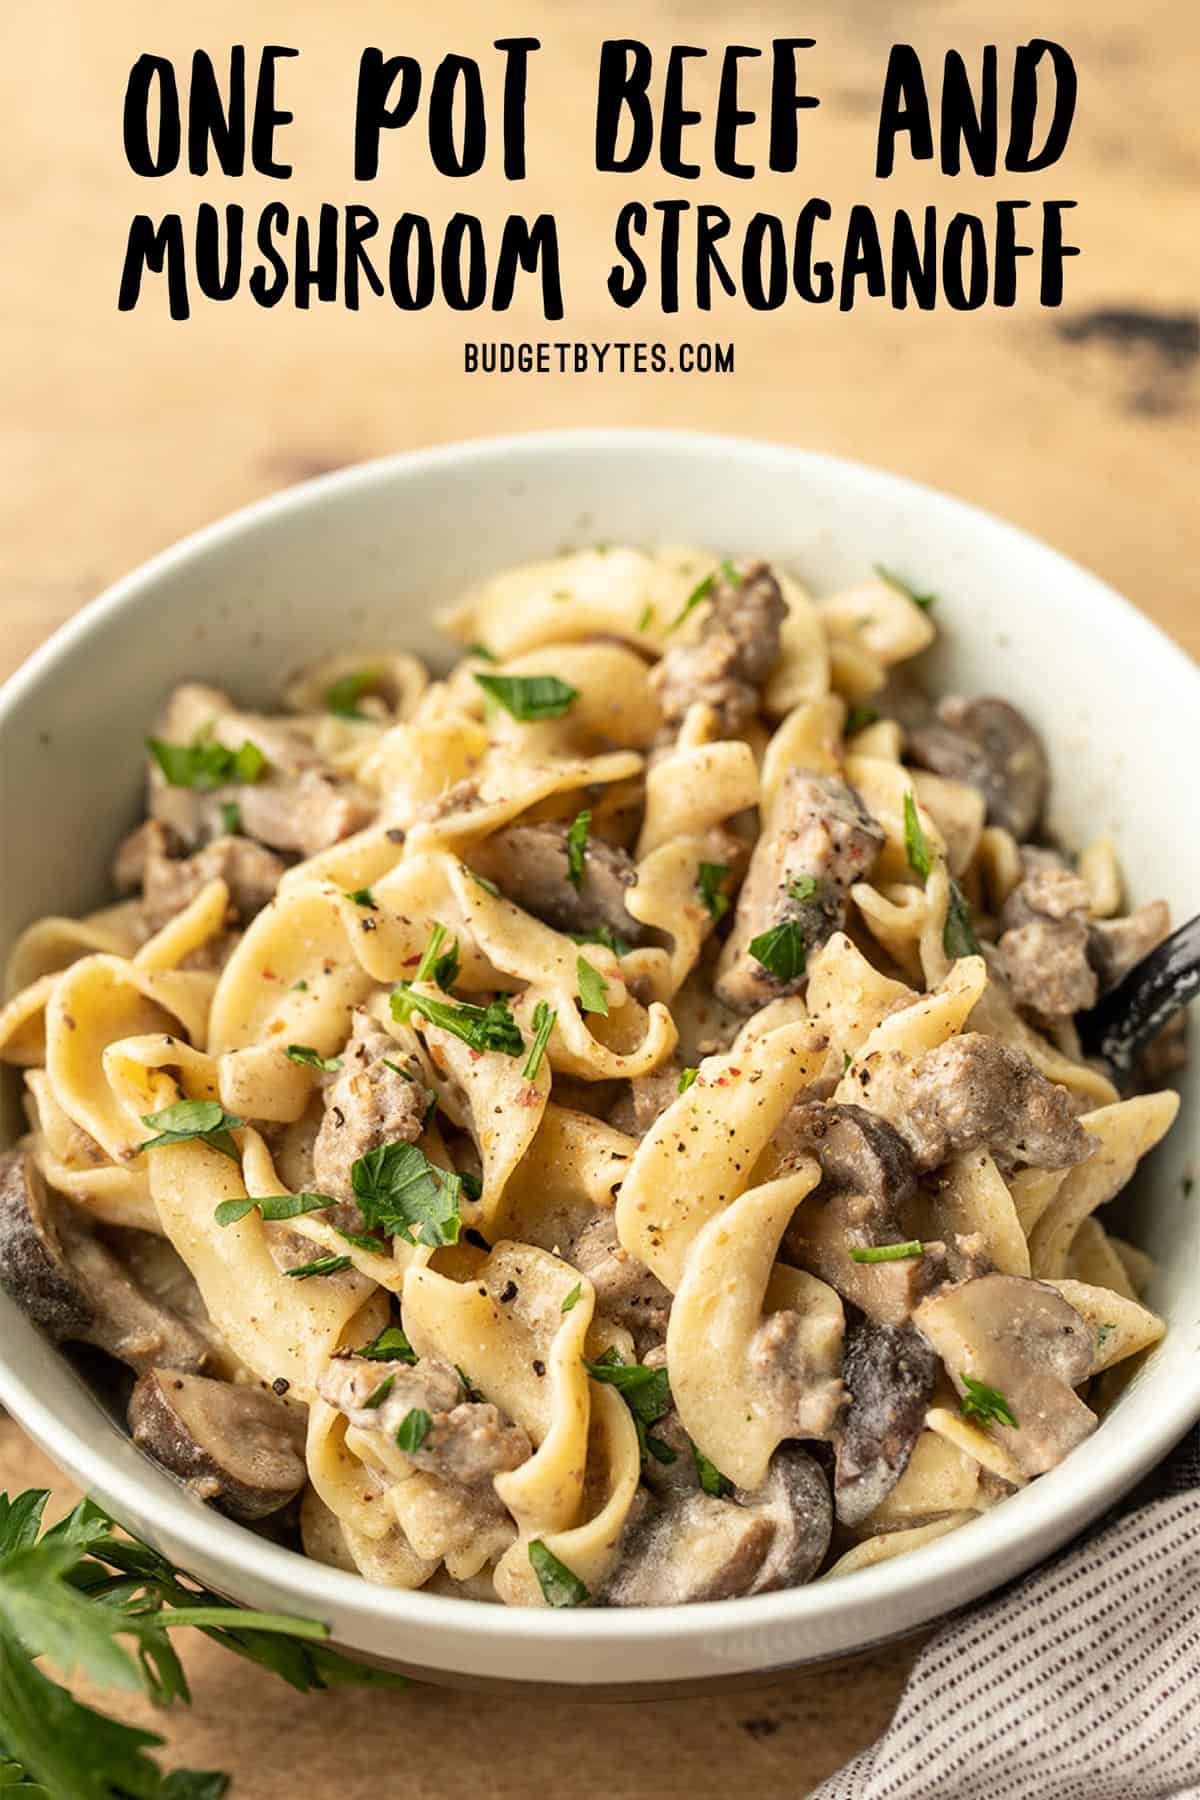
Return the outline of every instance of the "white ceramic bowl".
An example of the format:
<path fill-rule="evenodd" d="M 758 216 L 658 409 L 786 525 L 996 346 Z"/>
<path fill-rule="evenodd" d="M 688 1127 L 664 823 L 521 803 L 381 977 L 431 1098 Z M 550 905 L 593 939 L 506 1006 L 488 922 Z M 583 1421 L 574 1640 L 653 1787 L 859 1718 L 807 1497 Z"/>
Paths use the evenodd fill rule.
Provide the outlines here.
<path fill-rule="evenodd" d="M 1181 919 L 1200 897 L 1200 838 L 1188 827 L 1193 814 L 1197 672 L 1181 652 L 1104 584 L 1031 538 L 953 499 L 881 472 L 783 447 L 682 433 L 587 431 L 479 442 L 385 459 L 295 488 L 199 533 L 111 588 L 41 648 L 0 696 L 4 864 L 0 942 L 37 916 L 101 903 L 110 850 L 139 807 L 143 732 L 167 690 L 182 678 L 214 681 L 246 701 L 270 701 L 288 670 L 331 648 L 389 641 L 446 662 L 431 611 L 487 572 L 576 543 L 693 541 L 727 553 L 760 552 L 794 569 L 819 591 L 856 580 L 878 561 L 938 593 L 937 682 L 1012 697 L 1048 737 L 1055 775 L 1053 821 L 1076 844 L 1107 828 L 1119 842 L 1135 900 L 1165 894 Z M 215 1588 L 245 1603 L 324 1618 L 341 1644 L 449 1679 L 633 1687 L 735 1676 L 844 1655 L 906 1632 L 1010 1579 L 1069 1538 L 1137 1480 L 1200 1413 L 1200 1205 L 1185 1198 L 1183 1176 L 1196 1139 L 1187 1107 L 1140 1182 L 1132 1234 L 1160 1260 L 1152 1299 L 1171 1331 L 1098 1432 L 1051 1473 L 965 1528 L 873 1570 L 795 1590 L 677 1609 L 524 1611 L 378 1587 L 269 1544 L 197 1503 L 133 1447 L 70 1368 L 1 1295 L 0 1398 L 49 1454 L 129 1527 Z"/>

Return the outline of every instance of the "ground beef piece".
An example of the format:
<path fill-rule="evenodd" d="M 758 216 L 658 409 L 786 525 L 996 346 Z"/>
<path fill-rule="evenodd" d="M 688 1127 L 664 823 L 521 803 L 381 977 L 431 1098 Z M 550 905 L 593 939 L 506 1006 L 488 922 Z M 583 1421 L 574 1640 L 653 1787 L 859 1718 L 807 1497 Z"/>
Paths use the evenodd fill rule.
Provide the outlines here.
<path fill-rule="evenodd" d="M 673 1296 L 642 1262 L 620 1246 L 612 1213 L 603 1212 L 586 1227 L 571 1248 L 568 1259 L 595 1287 L 597 1311 L 633 1332 L 641 1356 L 647 1345 L 661 1343 L 665 1336 Z"/>
<path fill-rule="evenodd" d="M 491 1403 L 469 1399 L 458 1371 L 437 1359 L 425 1357 L 412 1366 L 385 1364 L 351 1356 L 334 1358 L 319 1385 L 322 1398 L 345 1414 L 357 1429 L 377 1431 L 391 1441 L 410 1412 L 418 1409 L 430 1415 L 430 1427 L 420 1446 L 408 1453 L 415 1466 L 455 1485 L 469 1487 L 488 1482 L 495 1474 L 518 1467 L 533 1453 L 528 1434 Z"/>
<path fill-rule="evenodd" d="M 342 1057 L 342 1073 L 326 1091 L 324 1117 L 313 1148 L 313 1168 L 317 1191 L 341 1202 L 353 1202 L 352 1165 L 357 1159 L 383 1144 L 398 1142 L 415 1143 L 422 1133 L 424 1119 L 433 1097 L 415 1064 L 402 1073 L 405 1062 L 394 1041 L 362 1008 L 355 1012 L 352 1035 Z"/>
<path fill-rule="evenodd" d="M 682 1065 L 675 1057 L 659 1068 L 646 1075 L 632 1078 L 609 1115 L 609 1123 L 616 1129 L 636 1138 L 642 1138 L 678 1096 Z"/>
<path fill-rule="evenodd" d="M 710 610 L 703 637 L 694 645 L 670 645 L 651 676 L 667 724 L 679 725 L 691 705 L 703 702 L 718 712 L 724 736 L 738 736 L 759 708 L 760 689 L 778 660 L 782 625 L 788 610 L 775 576 L 764 562 L 739 565 L 732 577 L 723 570 L 714 581 L 710 597 Z"/>
<path fill-rule="evenodd" d="M 1098 993 L 1096 976 L 1089 958 L 1089 891 L 1084 881 L 1050 855 L 1024 850 L 1025 876 L 1005 903 L 1002 916 L 1003 931 L 997 946 L 1000 967 L 1016 1004 L 1046 1020 L 1067 1017 L 1094 1004 Z"/>
<path fill-rule="evenodd" d="M 1044 1077 L 1024 1053 L 1015 1051 L 996 1038 L 967 1032 L 922 1055 L 895 1084 L 901 1113 L 892 1120 L 913 1151 L 919 1170 L 937 1168 L 954 1152 L 984 1147 L 1004 1166 L 1027 1165 L 1056 1169 L 1074 1166 L 1089 1155 L 1095 1143 L 1076 1118 L 1068 1090 Z"/>

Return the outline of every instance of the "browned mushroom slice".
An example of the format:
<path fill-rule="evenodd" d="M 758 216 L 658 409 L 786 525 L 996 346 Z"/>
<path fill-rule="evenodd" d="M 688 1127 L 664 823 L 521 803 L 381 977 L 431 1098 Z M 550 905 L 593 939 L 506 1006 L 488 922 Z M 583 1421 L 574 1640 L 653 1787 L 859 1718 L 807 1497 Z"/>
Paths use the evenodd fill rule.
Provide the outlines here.
<path fill-rule="evenodd" d="M 668 1490 L 661 1504 L 645 1504 L 627 1533 L 622 1553 L 601 1597 L 613 1606 L 666 1605 L 730 1598 L 806 1581 L 823 1560 L 831 1537 L 832 1511 L 827 1484 L 817 1462 L 797 1445 L 786 1445 L 775 1452 L 766 1481 L 755 1491 L 738 1491 L 729 1499 L 720 1499 L 688 1487 Z"/>
<path fill-rule="evenodd" d="M 625 895 L 637 880 L 635 864 L 625 851 L 592 834 L 586 842 L 577 886 L 571 878 L 566 826 L 552 822 L 513 825 L 496 833 L 480 851 L 478 866 L 514 904 L 560 931 L 579 934 L 607 930 L 630 945 L 642 942 L 643 928 L 625 909 Z"/>
<path fill-rule="evenodd" d="M 848 1328 L 843 1373 L 848 1401 L 837 1449 L 834 1497 L 838 1520 L 849 1527 L 861 1524 L 887 1496 L 905 1470 L 934 1391 L 938 1358 L 912 1327 L 879 1326 L 865 1321 Z"/>
<path fill-rule="evenodd" d="M 140 1375 L 129 1401 L 128 1418 L 134 1441 L 201 1499 L 240 1520 L 253 1522 L 279 1510 L 297 1495 L 306 1480 L 304 1411 L 265 1391 L 156 1367 Z"/>
<path fill-rule="evenodd" d="M 825 942 L 845 921 L 846 895 L 854 882 L 868 879 L 885 837 L 855 790 L 836 776 L 818 775 L 799 767 L 787 770 L 763 824 L 738 900 L 732 931 L 721 956 L 715 988 L 722 1002 L 748 1012 L 783 994 L 798 990 L 805 978 L 804 959 L 813 948 Z M 786 977 L 764 965 L 750 947 L 771 930 L 790 924 L 803 955 L 794 977 Z"/>
<path fill-rule="evenodd" d="M 1072 1391 L 1090 1374 L 1094 1344 L 1089 1326 L 1053 1286 L 1010 1275 L 989 1274 L 946 1289 L 920 1303 L 913 1323 L 941 1358 L 957 1388 L 976 1409 L 982 1400 L 986 1426 L 1013 1456 L 1025 1474 L 1035 1477 L 1054 1466 L 1096 1429 L 1098 1418 Z M 1003 1407 L 991 1407 L 981 1387 L 1000 1399 Z M 1004 1410 L 1017 1422 L 1014 1426 L 1003 1423 Z"/>
<path fill-rule="evenodd" d="M 1003 700 L 987 696 L 970 701 L 951 696 L 940 703 L 937 722 L 917 727 L 909 733 L 907 755 L 911 761 L 942 776 L 972 784 L 986 796 L 989 822 L 1007 829 L 1020 841 L 1030 836 L 1042 813 L 1048 782 L 1048 764 L 1040 738 L 1016 707 Z"/>
<path fill-rule="evenodd" d="M 138 1284 L 115 1253 L 47 1187 L 28 1153 L 17 1151 L 0 1158 L 0 1284 L 52 1340 L 89 1342 L 139 1371 L 154 1366 L 193 1370 L 204 1367 L 210 1348 L 203 1335 Z"/>
<path fill-rule="evenodd" d="M 783 1158 L 794 1159 L 807 1154 L 817 1157 L 823 1177 L 815 1195 L 824 1198 L 835 1191 L 861 1195 L 872 1203 L 872 1209 L 894 1223 L 897 1209 L 908 1202 L 916 1191 L 916 1174 L 912 1153 L 893 1125 L 857 1105 L 804 1100 L 791 1107 L 772 1140 Z"/>

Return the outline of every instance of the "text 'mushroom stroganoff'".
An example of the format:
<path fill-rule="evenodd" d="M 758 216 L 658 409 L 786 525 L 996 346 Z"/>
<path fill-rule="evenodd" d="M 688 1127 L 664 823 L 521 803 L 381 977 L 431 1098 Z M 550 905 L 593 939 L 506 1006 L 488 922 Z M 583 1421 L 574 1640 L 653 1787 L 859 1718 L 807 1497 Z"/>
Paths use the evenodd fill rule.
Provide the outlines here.
<path fill-rule="evenodd" d="M 24 1069 L 30 1132 L 1 1164 L 0 1277 L 52 1339 L 92 1344 L 133 1371 L 128 1420 L 136 1442 L 204 1499 L 375 1582 L 530 1605 L 675 1603 L 758 1593 L 866 1566 L 961 1526 L 1066 1456 L 1095 1429 L 1114 1375 L 1164 1329 L 1142 1302 L 1148 1259 L 1096 1218 L 1173 1121 L 1177 1096 L 1155 1086 L 1182 1051 L 1178 1030 L 1158 1040 L 1132 1094 L 1080 1054 L 1073 1021 L 1169 931 L 1163 903 L 1123 911 L 1120 872 L 1105 840 L 1070 858 L 1046 837 L 1047 764 L 1036 730 L 1002 697 L 928 698 L 902 666 L 933 639 L 930 602 L 887 574 L 820 600 L 765 563 L 614 547 L 501 574 L 444 621 L 465 655 L 444 680 L 403 654 L 339 654 L 291 683 L 282 716 L 252 714 L 212 686 L 177 688 L 148 740 L 148 818 L 116 853 L 117 903 L 82 919 L 44 918 L 15 947 L 0 1053 Z"/>

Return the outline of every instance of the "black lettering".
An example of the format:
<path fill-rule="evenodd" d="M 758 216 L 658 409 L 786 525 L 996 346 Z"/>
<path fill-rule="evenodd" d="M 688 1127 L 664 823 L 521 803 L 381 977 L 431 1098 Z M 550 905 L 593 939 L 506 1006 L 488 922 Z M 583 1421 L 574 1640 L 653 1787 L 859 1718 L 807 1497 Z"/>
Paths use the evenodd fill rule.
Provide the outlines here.
<path fill-rule="evenodd" d="M 759 57 L 762 53 L 758 48 L 731 44 L 725 50 L 719 84 L 714 142 L 714 163 L 719 172 L 739 179 L 749 179 L 756 173 L 754 164 L 740 162 L 737 157 L 737 137 L 740 126 L 754 122 L 756 115 L 753 111 L 738 108 L 737 101 L 739 59 Z"/>
<path fill-rule="evenodd" d="M 1062 213 L 1077 206 L 1075 201 L 1044 201 L 1043 206 L 1043 246 L 1039 302 L 1045 307 L 1058 307 L 1063 297 L 1063 258 L 1081 255 L 1080 247 L 1064 244 Z"/>
<path fill-rule="evenodd" d="M 928 311 L 935 307 L 938 289 L 937 215 L 935 206 L 926 206 L 923 219 L 923 242 L 918 245 L 914 226 L 909 214 L 901 209 L 896 212 L 891 249 L 891 304 L 895 310 L 906 310 L 910 289 L 919 309 Z"/>
<path fill-rule="evenodd" d="M 289 178 L 292 173 L 292 165 L 275 161 L 275 131 L 278 126 L 292 122 L 294 114 L 276 107 L 276 64 L 279 59 L 299 56 L 298 49 L 268 44 L 262 51 L 257 81 L 251 139 L 251 159 L 253 167 L 260 173 L 279 179 Z"/>
<path fill-rule="evenodd" d="M 427 219 L 420 215 L 404 213 L 393 228 L 389 254 L 389 290 L 394 303 L 403 310 L 423 310 L 429 306 L 435 294 L 435 268 L 432 237 Z M 414 249 L 416 258 L 415 280 L 412 265 Z"/>
<path fill-rule="evenodd" d="M 912 45 L 895 44 L 890 51 L 881 103 L 876 151 L 875 173 L 878 178 L 887 178 L 893 173 L 895 158 L 895 139 L 900 132 L 908 133 L 910 154 L 914 160 L 930 160 L 934 155 L 932 125 L 920 58 Z"/>
<path fill-rule="evenodd" d="M 156 228 L 148 214 L 138 214 L 131 223 L 119 290 L 118 307 L 120 311 L 131 311 L 139 301 L 143 267 L 159 274 L 166 268 L 170 318 L 185 321 L 189 316 L 186 264 L 181 217 L 177 214 L 167 214 Z"/>
<path fill-rule="evenodd" d="M 945 57 L 940 124 L 940 162 L 943 173 L 955 176 L 960 172 L 961 151 L 964 147 L 975 172 L 983 177 L 996 174 L 998 147 L 997 53 L 995 44 L 983 47 L 979 105 L 977 109 L 964 59 L 956 50 L 949 50 Z"/>
<path fill-rule="evenodd" d="M 533 275 L 541 268 L 542 303 L 544 316 L 549 320 L 561 319 L 564 311 L 556 220 L 553 215 L 541 214 L 530 224 L 520 215 L 511 215 L 505 222 L 498 257 L 493 297 L 493 310 L 506 311 L 512 302 L 518 267 Z"/>
<path fill-rule="evenodd" d="M 188 168 L 192 174 L 208 174 L 210 143 L 221 172 L 231 177 L 244 174 L 246 141 L 245 72 L 245 47 L 235 44 L 231 49 L 227 107 L 210 57 L 202 49 L 194 52 L 188 104 Z"/>
<path fill-rule="evenodd" d="M 200 291 L 210 300 L 223 301 L 231 299 L 240 288 L 244 221 L 243 208 L 237 205 L 227 205 L 225 209 L 225 231 L 226 247 L 224 263 L 222 268 L 220 219 L 216 207 L 208 203 L 201 203 L 198 209 L 196 231 L 195 276 Z"/>
<path fill-rule="evenodd" d="M 339 264 L 338 245 L 338 208 L 325 202 L 319 209 L 317 233 L 317 256 L 314 264 L 311 253 L 311 227 L 309 218 L 304 214 L 297 215 L 294 280 L 294 305 L 301 310 L 308 310 L 314 286 L 319 301 L 328 303 L 337 301 Z"/>
<path fill-rule="evenodd" d="M 1016 201 L 1001 201 L 997 203 L 997 222 L 995 252 L 995 264 L 992 296 L 994 304 L 1000 307 L 1010 307 L 1015 303 L 1017 284 L 1017 257 L 1031 257 L 1034 253 L 1032 246 L 1017 244 L 1015 211 L 1031 206 L 1031 201 Z"/>
<path fill-rule="evenodd" d="M 886 295 L 886 277 L 876 222 L 869 206 L 858 204 L 851 207 L 848 222 L 845 251 L 842 265 L 839 296 L 839 311 L 851 311 L 855 302 L 855 284 L 859 275 L 864 276 L 868 295 L 878 298 Z"/>
<path fill-rule="evenodd" d="M 146 54 L 138 58 L 131 68 L 125 91 L 123 111 L 123 134 L 126 159 L 133 172 L 144 177 L 157 177 L 171 173 L 178 165 L 181 147 L 181 125 L 178 89 L 173 65 L 169 59 Z M 156 83 L 158 92 L 156 149 L 151 150 L 149 119 L 151 83 Z"/>
<path fill-rule="evenodd" d="M 595 164 L 599 172 L 632 172 L 644 167 L 652 150 L 654 133 L 653 118 L 647 92 L 652 72 L 652 56 L 648 46 L 635 40 L 607 40 L 602 44 L 598 78 L 595 141 Z M 630 118 L 630 139 L 628 151 L 618 154 L 617 142 L 625 109 Z"/>
<path fill-rule="evenodd" d="M 385 286 L 363 245 L 379 233 L 379 220 L 373 209 L 360 205 L 349 205 L 346 210 L 344 258 L 344 281 L 345 303 L 349 310 L 358 310 L 360 302 L 359 278 L 360 268 L 371 291 L 378 297 L 383 297 Z"/>
<path fill-rule="evenodd" d="M 448 222 L 443 238 L 441 257 L 441 280 L 444 299 L 451 308 L 458 311 L 475 310 L 485 302 L 487 293 L 487 256 L 481 221 L 474 215 L 455 213 Z M 466 278 L 464 283 L 464 260 L 466 267 Z"/>
<path fill-rule="evenodd" d="M 275 201 L 267 205 L 260 216 L 256 236 L 257 246 L 270 268 L 271 279 L 266 265 L 257 263 L 249 278 L 249 285 L 252 296 L 259 305 L 265 308 L 273 307 L 285 296 L 288 283 L 288 273 L 285 261 L 273 242 L 274 235 L 285 236 L 289 225 L 288 207 Z"/>
<path fill-rule="evenodd" d="M 606 283 L 609 294 L 618 306 L 625 308 L 633 306 L 640 298 L 645 289 L 647 280 L 645 264 L 631 242 L 632 234 L 644 237 L 647 229 L 648 217 L 646 206 L 639 202 L 628 202 L 618 213 L 614 234 L 617 252 L 629 265 L 629 276 L 625 276 L 619 264 L 611 267 Z"/>
<path fill-rule="evenodd" d="M 1024 173 L 1045 169 L 1057 161 L 1065 149 L 1074 115 L 1077 93 L 1077 75 L 1072 58 L 1062 46 L 1050 40 L 1032 39 L 1017 48 L 1014 68 L 1010 133 L 1004 164 L 1006 170 Z M 1038 65 L 1047 54 L 1051 61 L 1055 87 L 1053 108 L 1042 149 L 1034 153 L 1032 145 L 1039 104 Z"/>
<path fill-rule="evenodd" d="M 486 151 L 486 115 L 482 82 L 478 62 L 450 53 L 443 58 L 435 73 L 430 94 L 428 139 L 432 160 L 439 173 L 455 178 L 476 174 L 483 163 Z M 454 111 L 461 84 L 463 105 L 461 149 L 455 143 Z"/>
<path fill-rule="evenodd" d="M 712 276 L 714 272 L 725 294 L 732 297 L 737 293 L 736 284 L 716 247 L 718 241 L 729 236 L 731 229 L 730 215 L 721 207 L 713 205 L 701 205 L 697 211 L 697 305 L 702 310 L 712 310 Z"/>
<path fill-rule="evenodd" d="M 742 285 L 744 297 L 752 308 L 759 311 L 775 310 L 782 305 L 788 290 L 788 265 L 787 248 L 781 221 L 776 215 L 757 212 L 750 219 L 744 238 L 742 258 Z M 763 264 L 764 246 L 767 252 L 765 278 Z"/>
<path fill-rule="evenodd" d="M 700 164 L 683 161 L 682 137 L 685 127 L 699 123 L 702 116 L 700 112 L 684 108 L 683 100 L 684 60 L 706 57 L 707 53 L 702 47 L 674 45 L 669 50 L 660 133 L 660 161 L 665 171 L 682 179 L 697 179 L 701 173 Z"/>
<path fill-rule="evenodd" d="M 815 47 L 814 38 L 776 38 L 772 43 L 772 70 L 769 149 L 769 167 L 774 172 L 793 173 L 797 167 L 799 135 L 797 114 L 799 110 L 815 108 L 820 104 L 816 97 L 798 94 L 794 51 Z"/>
<path fill-rule="evenodd" d="M 678 283 L 680 232 L 680 220 L 683 213 L 691 210 L 691 203 L 685 200 L 654 201 L 654 209 L 662 215 L 660 262 L 660 304 L 664 312 L 673 313 L 679 311 L 679 287 Z"/>
<path fill-rule="evenodd" d="M 824 304 L 833 298 L 835 287 L 832 264 L 827 260 L 813 261 L 813 234 L 816 220 L 821 219 L 827 221 L 832 218 L 832 206 L 821 198 L 812 198 L 806 202 L 798 216 L 794 244 L 792 277 L 794 287 L 801 298 L 807 302 Z"/>
<path fill-rule="evenodd" d="M 526 175 L 525 128 L 528 58 L 531 53 L 541 48 L 540 39 L 531 37 L 496 40 L 494 47 L 505 55 L 505 68 L 503 92 L 503 162 L 505 178 L 511 181 L 524 179 Z"/>
<path fill-rule="evenodd" d="M 410 56 L 395 56 L 385 59 L 381 50 L 370 46 L 362 52 L 358 73 L 355 112 L 354 177 L 360 181 L 375 179 L 379 166 L 379 143 L 381 130 L 403 128 L 414 116 L 420 95 L 422 77 L 419 63 Z M 399 91 L 394 104 L 388 102 L 398 76 Z"/>
<path fill-rule="evenodd" d="M 950 220 L 946 230 L 942 262 L 942 285 L 948 304 L 956 311 L 976 310 L 987 301 L 989 285 L 987 239 L 982 220 L 976 215 L 957 213 Z"/>

